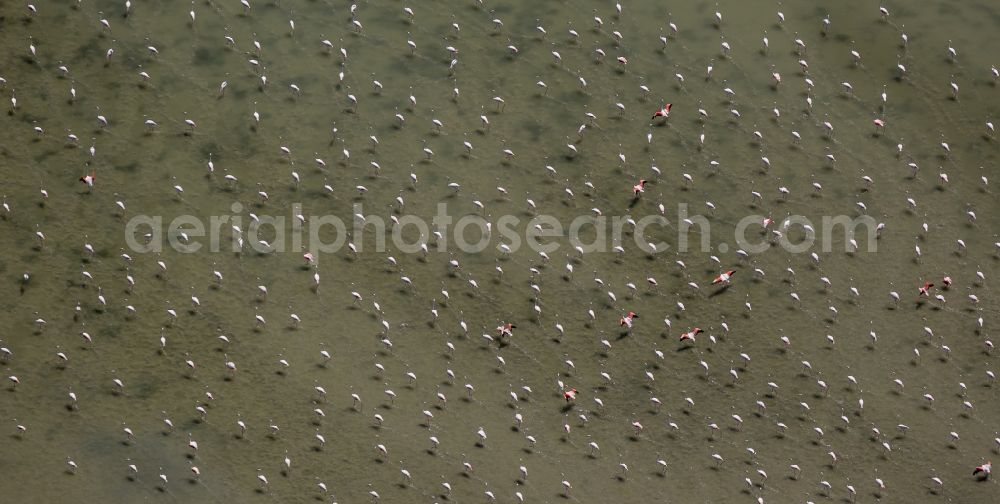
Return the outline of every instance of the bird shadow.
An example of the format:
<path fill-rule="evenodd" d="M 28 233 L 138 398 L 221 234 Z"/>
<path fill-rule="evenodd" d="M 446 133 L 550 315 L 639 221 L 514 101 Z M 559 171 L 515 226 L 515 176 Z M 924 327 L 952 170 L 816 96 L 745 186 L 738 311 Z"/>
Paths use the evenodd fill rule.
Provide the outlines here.
<path fill-rule="evenodd" d="M 731 288 L 731 284 L 728 284 L 711 293 L 708 297 L 710 299 L 720 295 L 724 293 Z"/>

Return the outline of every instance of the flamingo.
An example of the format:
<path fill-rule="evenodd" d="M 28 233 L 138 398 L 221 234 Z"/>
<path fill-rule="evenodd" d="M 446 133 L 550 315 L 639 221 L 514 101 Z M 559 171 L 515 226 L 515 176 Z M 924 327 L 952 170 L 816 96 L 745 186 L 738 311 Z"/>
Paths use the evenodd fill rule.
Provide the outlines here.
<path fill-rule="evenodd" d="M 658 110 L 653 114 L 652 119 L 655 119 L 659 117 L 668 118 L 672 104 L 667 102 L 660 110 Z"/>
<path fill-rule="evenodd" d="M 728 283 L 733 275 L 735 274 L 735 270 L 728 270 L 715 278 L 712 282 L 713 285 L 720 283 Z"/>
<path fill-rule="evenodd" d="M 918 288 L 919 294 L 921 296 L 929 296 L 929 291 L 933 286 L 934 288 L 934 284 L 930 282 L 926 282 L 923 286 Z"/>
<path fill-rule="evenodd" d="M 641 193 L 644 192 L 644 188 L 647 183 L 648 182 L 644 179 L 640 179 L 638 183 L 632 187 L 633 194 L 637 196 Z"/>
<path fill-rule="evenodd" d="M 501 337 L 505 336 L 512 337 L 512 330 L 517 326 L 511 323 L 507 323 L 501 325 L 497 327 L 497 331 Z"/>
<path fill-rule="evenodd" d="M 694 342 L 697 334 L 704 332 L 701 328 L 695 327 L 691 331 L 684 333 L 680 336 L 680 341 L 690 340 L 690 341 Z"/>
<path fill-rule="evenodd" d="M 620 326 L 627 326 L 630 330 L 632 327 L 633 319 L 638 318 L 638 314 L 630 311 L 627 315 L 623 316 L 620 320 Z"/>
<path fill-rule="evenodd" d="M 93 187 L 96 180 L 96 170 L 92 170 L 90 174 L 79 177 L 79 181 L 86 184 L 89 188 Z"/>
<path fill-rule="evenodd" d="M 991 461 L 989 461 L 977 467 L 973 470 L 973 475 L 976 476 L 982 474 L 983 479 L 989 478 L 991 471 L 992 465 Z"/>
<path fill-rule="evenodd" d="M 573 388 L 563 393 L 563 396 L 566 401 L 566 402 L 570 402 L 574 401 L 578 393 L 577 389 Z"/>

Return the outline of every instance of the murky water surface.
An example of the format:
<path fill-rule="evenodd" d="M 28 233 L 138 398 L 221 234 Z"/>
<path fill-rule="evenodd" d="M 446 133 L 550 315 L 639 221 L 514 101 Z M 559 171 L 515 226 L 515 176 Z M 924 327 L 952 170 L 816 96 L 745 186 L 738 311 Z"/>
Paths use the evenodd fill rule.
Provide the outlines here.
<path fill-rule="evenodd" d="M 998 148 L 986 125 L 997 118 L 1000 8 L 990 1 L 889 2 L 885 21 L 874 2 L 623 2 L 621 16 L 611 1 L 362 1 L 302 1 L 133 2 L 127 17 L 122 1 L 65 1 L 0 4 L 1 191 L 7 207 L 0 222 L 3 393 L 0 399 L 2 502 L 368 502 L 469 502 L 517 502 L 712 502 L 990 502 L 1000 499 L 994 480 L 976 482 L 970 472 L 998 451 L 997 352 L 987 352 L 997 318 Z M 647 227 L 644 240 L 671 246 L 658 254 L 643 253 L 626 224 L 620 252 L 578 254 L 564 238 L 546 262 L 525 244 L 506 255 L 498 232 L 484 253 L 464 254 L 450 237 L 448 250 L 406 254 L 372 222 L 410 214 L 431 221 L 441 202 L 451 218 L 516 216 L 522 238 L 534 215 L 551 215 L 566 225 L 582 214 L 639 218 L 664 211 L 670 225 Z M 885 224 L 873 253 L 866 233 L 856 235 L 860 250 L 849 253 L 842 228 L 803 254 L 776 247 L 740 258 L 733 232 L 744 216 L 771 216 L 778 231 L 787 216 L 804 215 L 819 229 L 823 216 L 869 216 Z M 126 223 L 137 215 L 209 218 L 237 215 L 221 227 L 221 249 L 194 253 L 132 251 L 125 240 Z M 291 236 L 296 214 L 342 218 L 359 253 L 342 248 L 307 267 Z M 251 215 L 286 219 L 285 253 L 231 252 L 235 223 L 250 243 Z M 677 251 L 680 204 L 711 224 L 710 250 Z M 737 271 L 729 287 L 711 287 L 710 279 L 729 268 Z M 513 337 L 498 346 L 496 325 L 516 323 Z M 668 121 L 648 119 L 665 101 L 674 104 Z M 558 382 L 580 391 L 574 405 L 565 403 Z M 618 323 L 628 310 L 641 314 L 628 333 Z M 694 344 L 677 342 L 693 326 L 704 330 Z M 795 243 L 806 237 L 800 225 L 784 231 Z M 97 179 L 92 191 L 76 179 L 93 171 Z M 755 224 L 747 234 L 754 243 L 768 239 Z M 937 284 L 924 299 L 916 291 L 926 280 Z M 416 228 L 407 228 L 406 243 L 420 243 Z M 259 237 L 274 242 L 276 232 L 265 225 Z M 640 199 L 628 188 L 648 179 Z M 356 212 L 370 224 L 355 234 Z"/>

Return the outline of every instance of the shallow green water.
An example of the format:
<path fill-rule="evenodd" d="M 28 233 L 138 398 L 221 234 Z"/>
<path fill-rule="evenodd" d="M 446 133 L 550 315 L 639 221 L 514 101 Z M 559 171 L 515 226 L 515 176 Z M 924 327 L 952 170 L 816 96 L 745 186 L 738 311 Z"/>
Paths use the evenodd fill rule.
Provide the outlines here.
<path fill-rule="evenodd" d="M 998 89 L 992 76 L 1000 11 L 988 2 L 894 4 L 885 23 L 872 2 L 782 3 L 786 23 L 779 27 L 772 3 L 625 3 L 618 18 L 612 2 L 420 2 L 410 23 L 400 2 L 361 2 L 353 30 L 348 2 L 254 2 L 246 15 L 238 2 L 136 2 L 127 18 L 120 2 L 59 2 L 42 4 L 32 17 L 21 3 L 0 6 L 0 74 L 5 80 L 0 150 L 4 200 L 0 345 L 10 350 L 1 401 L 3 502 L 265 501 L 366 503 L 374 490 L 387 502 L 483 501 L 486 490 L 508 503 L 520 492 L 528 502 L 798 502 L 849 499 L 852 484 L 859 502 L 992 502 L 999 489 L 971 478 L 971 469 L 995 454 L 1000 402 L 986 371 L 999 372 L 996 353 L 983 352 L 999 309 L 992 289 L 998 259 L 997 145 L 984 126 L 996 118 Z M 254 214 L 292 219 L 296 203 L 304 216 L 337 215 L 351 226 L 354 203 L 388 222 L 398 196 L 406 201 L 402 213 L 430 219 L 444 201 L 451 217 L 517 215 L 522 232 L 534 214 L 552 215 L 565 224 L 597 207 L 605 216 L 654 215 L 662 202 L 671 224 L 646 235 L 672 247 L 654 256 L 641 251 L 626 230 L 625 253 L 577 254 L 564 240 L 546 263 L 532 250 L 414 254 L 374 251 L 374 228 L 348 238 L 364 250 L 320 255 L 316 268 L 303 267 L 302 253 L 211 252 L 142 254 L 127 249 L 124 227 L 133 216 L 229 215 L 238 201 L 243 230 Z M 748 214 L 784 217 L 860 216 L 858 201 L 884 228 L 875 251 L 846 253 L 841 230 L 818 261 L 777 248 L 739 259 L 733 229 Z M 711 222 L 711 252 L 677 253 L 678 203 Z M 945 303 L 916 297 L 918 285 L 952 276 Z M 507 320 L 519 326 L 501 348 L 482 337 Z M 647 121 L 664 100 L 675 104 L 667 124 Z M 706 285 L 726 268 L 738 271 L 728 289 Z M 572 409 L 562 400 L 558 380 L 581 391 Z M 696 326 L 706 329 L 694 345 L 677 344 L 678 335 Z M 632 332 L 622 332 L 617 319 L 629 310 L 640 313 Z M 93 168 L 99 177 L 92 193 L 76 179 Z M 651 181 L 638 201 L 628 191 L 641 177 Z M 884 133 L 873 135 L 876 117 L 888 123 Z M 805 77 L 815 82 L 807 110 Z M 459 49 L 453 71 L 447 46 Z M 233 241 L 226 223 L 222 247 Z"/>

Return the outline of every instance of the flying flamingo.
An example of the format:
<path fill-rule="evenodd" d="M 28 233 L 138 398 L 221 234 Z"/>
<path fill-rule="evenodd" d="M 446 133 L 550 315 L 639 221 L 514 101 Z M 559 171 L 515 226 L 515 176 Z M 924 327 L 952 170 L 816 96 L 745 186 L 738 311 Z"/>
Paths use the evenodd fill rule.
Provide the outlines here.
<path fill-rule="evenodd" d="M 89 189 L 93 187 L 96 180 L 96 170 L 92 170 L 90 174 L 79 177 L 79 181 L 86 184 Z"/>
<path fill-rule="evenodd" d="M 715 278 L 712 282 L 713 285 L 720 283 L 728 283 L 733 275 L 735 274 L 735 270 L 728 270 Z"/>
<path fill-rule="evenodd" d="M 672 104 L 667 102 L 661 109 L 657 111 L 653 114 L 652 119 L 655 119 L 659 117 L 668 118 Z"/>
<path fill-rule="evenodd" d="M 989 477 L 991 473 L 992 463 L 988 461 L 988 462 L 976 467 L 973 472 L 973 475 L 976 476 L 983 473 L 982 479 L 990 478 Z"/>
<path fill-rule="evenodd" d="M 623 316 L 620 320 L 620 326 L 627 326 L 630 330 L 632 327 L 633 319 L 638 318 L 638 314 L 630 311 L 627 315 Z"/>
<path fill-rule="evenodd" d="M 930 282 L 925 282 L 924 286 L 919 288 L 918 287 L 919 295 L 922 296 L 929 296 L 929 291 L 933 286 L 934 288 L 934 284 Z"/>
<path fill-rule="evenodd" d="M 695 341 L 695 336 L 700 333 L 705 332 L 701 329 L 695 326 L 691 331 L 684 333 L 680 336 L 680 341 L 689 340 L 693 342 Z"/>
<path fill-rule="evenodd" d="M 563 396 L 566 401 L 566 402 L 570 402 L 574 401 L 578 393 L 577 389 L 573 388 L 563 393 Z"/>
<path fill-rule="evenodd" d="M 644 192 L 644 188 L 647 183 L 648 182 L 644 179 L 640 179 L 638 184 L 632 186 L 632 190 L 634 195 L 638 196 L 640 193 Z"/>
<path fill-rule="evenodd" d="M 507 323 L 497 327 L 497 331 L 501 337 L 505 336 L 512 337 L 512 330 L 517 326 L 511 323 Z"/>

